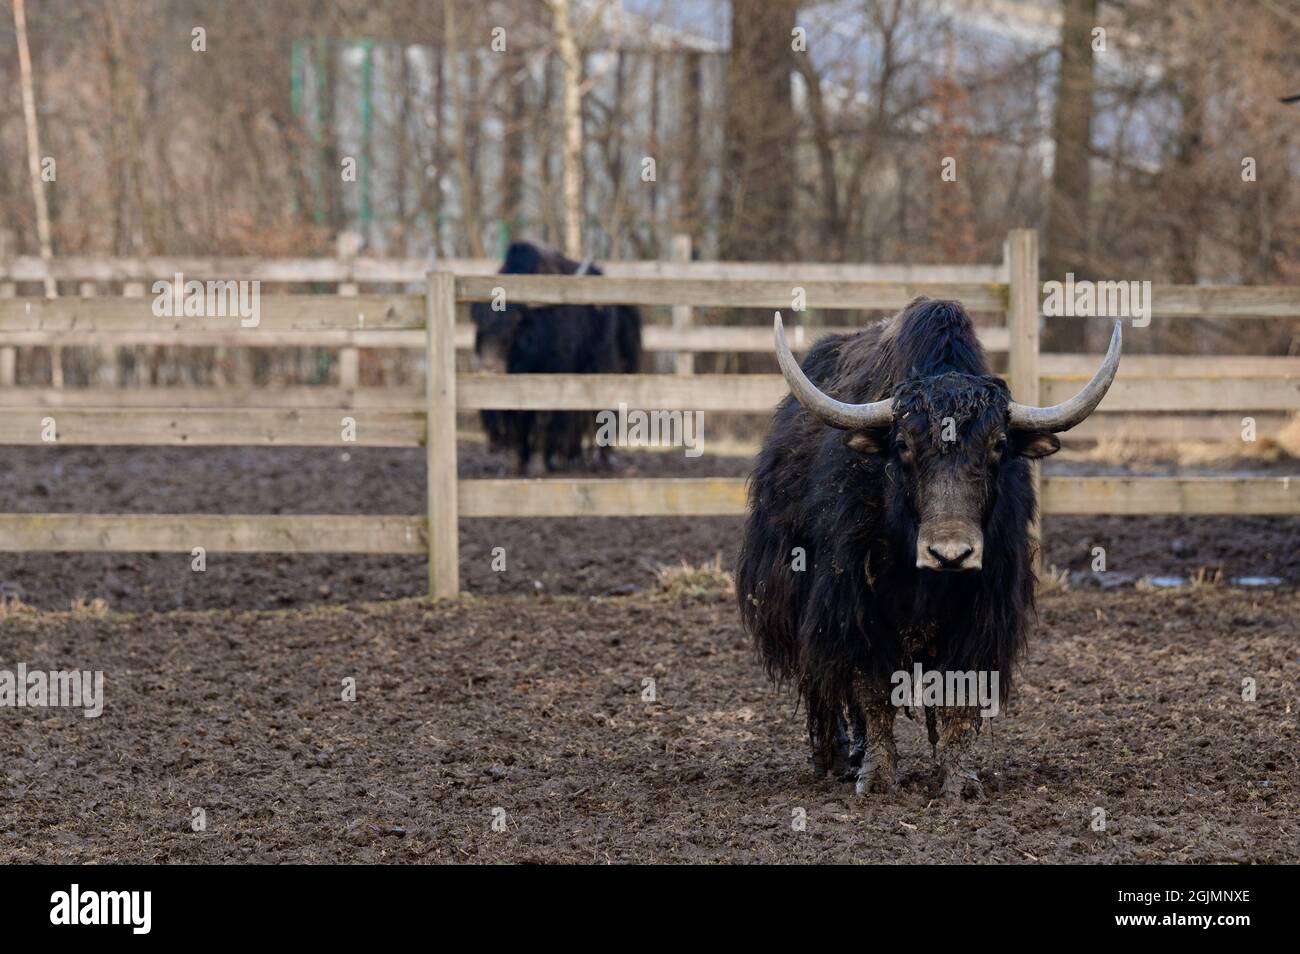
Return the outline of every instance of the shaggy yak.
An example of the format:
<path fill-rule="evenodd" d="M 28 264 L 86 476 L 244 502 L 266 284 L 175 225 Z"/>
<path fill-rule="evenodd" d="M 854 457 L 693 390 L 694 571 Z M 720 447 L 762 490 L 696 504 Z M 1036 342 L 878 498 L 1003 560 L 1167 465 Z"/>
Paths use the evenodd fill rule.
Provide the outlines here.
<path fill-rule="evenodd" d="M 497 373 L 637 373 L 641 354 L 641 319 L 638 309 L 628 306 L 580 306 L 568 305 L 537 307 L 509 303 L 504 310 L 496 311 L 487 303 L 475 303 L 470 310 L 475 327 L 475 355 L 481 370 Z M 593 440 L 596 428 L 595 413 L 583 411 L 510 411 L 482 410 L 480 418 L 492 449 L 515 451 L 518 472 L 525 473 L 533 453 L 540 450 L 547 471 L 580 462 L 584 437 Z M 581 265 L 555 251 L 525 241 L 511 244 L 499 274 L 600 275 L 600 269 L 590 264 Z M 602 463 L 609 464 L 609 448 L 601 447 L 598 454 Z"/>
<path fill-rule="evenodd" d="M 1001 379 L 991 373 L 970 319 L 960 303 L 919 298 L 895 317 L 852 335 L 832 335 L 817 342 L 800 367 L 787 346 L 779 313 L 775 321 L 777 356 L 792 393 L 779 404 L 751 480 L 748 515 L 735 577 L 743 621 L 772 679 L 796 686 L 804 703 L 816 774 L 856 772 L 857 791 L 891 791 L 898 781 L 894 721 L 898 707 L 916 702 L 891 696 L 896 674 L 920 666 L 928 672 L 997 674 L 1000 704 L 1005 704 L 1014 668 L 1034 617 L 1034 575 L 1029 528 L 1037 507 L 1029 462 L 1060 449 L 1055 434 L 1077 425 L 1098 406 L 1116 374 L 1122 340 L 1118 321 L 1101 368 L 1083 390 L 1061 405 L 1042 408 L 1017 404 Z M 980 795 L 980 783 L 966 762 L 981 721 L 978 706 L 959 706 L 923 706 L 942 798 Z"/>

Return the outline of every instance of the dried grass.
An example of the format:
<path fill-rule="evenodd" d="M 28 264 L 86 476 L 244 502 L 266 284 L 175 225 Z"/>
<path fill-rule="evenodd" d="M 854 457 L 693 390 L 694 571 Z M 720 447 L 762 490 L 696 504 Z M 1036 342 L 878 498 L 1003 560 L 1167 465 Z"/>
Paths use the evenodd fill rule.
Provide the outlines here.
<path fill-rule="evenodd" d="M 677 596 L 697 596 L 734 591 L 734 578 L 732 573 L 724 568 L 720 551 L 711 562 L 693 565 L 683 561 L 678 565 L 661 566 L 656 571 L 656 580 L 659 590 L 665 594 Z"/>

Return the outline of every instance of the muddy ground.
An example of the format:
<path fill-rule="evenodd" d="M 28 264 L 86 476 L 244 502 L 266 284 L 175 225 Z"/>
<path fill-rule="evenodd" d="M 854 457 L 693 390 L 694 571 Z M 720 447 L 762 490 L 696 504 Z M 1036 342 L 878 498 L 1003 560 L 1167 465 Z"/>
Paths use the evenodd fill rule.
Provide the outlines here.
<path fill-rule="evenodd" d="M 643 594 L 622 598 L 492 598 L 433 606 L 416 601 L 271 612 L 214 611 L 120 615 L 14 612 L 0 622 L 1 667 L 104 669 L 106 706 L 97 720 L 68 709 L 0 709 L 0 862 L 1072 862 L 1300 862 L 1300 691 L 1300 593 L 1204 587 L 1172 592 L 1050 592 L 1014 704 L 982 733 L 976 756 L 988 790 L 984 801 L 934 805 L 922 731 L 900 718 L 903 784 L 897 795 L 857 797 L 846 784 L 813 780 L 791 698 L 767 686 L 738 625 L 730 596 L 719 591 Z M 1242 701 L 1242 679 L 1258 684 L 1257 701 Z M 356 702 L 341 701 L 347 678 L 356 679 Z M 645 679 L 655 680 L 656 702 L 643 701 Z M 196 807 L 203 810 L 207 830 L 191 830 Z M 1092 830 L 1097 808 L 1105 811 L 1105 831 Z"/>
<path fill-rule="evenodd" d="M 354 448 L 349 452 L 318 448 L 8 447 L 0 460 L 0 512 L 422 514 L 424 506 L 424 458 L 421 449 Z M 192 573 L 188 554 L 0 554 L 0 591 L 37 607 L 65 610 L 75 600 L 103 599 L 114 610 L 298 607 L 413 597 L 425 593 L 427 574 L 423 557 L 209 553 L 206 573 Z M 555 518 L 462 520 L 461 530 L 461 585 L 474 594 L 624 595 L 651 589 L 660 566 L 733 560 L 741 522 L 738 518 Z M 1110 583 L 1131 585 L 1136 577 L 1166 574 L 1193 576 L 1204 566 L 1230 576 L 1274 576 L 1293 586 L 1300 583 L 1300 517 L 1057 517 L 1045 518 L 1046 563 L 1076 571 L 1075 587 L 1104 582 L 1089 580 L 1093 547 L 1105 546 Z M 745 476 L 751 459 L 707 454 L 691 461 L 679 453 L 625 452 L 613 476 Z M 505 460 L 487 453 L 481 444 L 465 440 L 458 450 L 462 477 L 499 476 Z M 1300 463 L 1242 464 L 1256 472 L 1300 474 Z M 1047 472 L 1115 470 L 1053 459 Z M 498 545 L 506 550 L 506 572 L 493 572 L 490 553 Z"/>

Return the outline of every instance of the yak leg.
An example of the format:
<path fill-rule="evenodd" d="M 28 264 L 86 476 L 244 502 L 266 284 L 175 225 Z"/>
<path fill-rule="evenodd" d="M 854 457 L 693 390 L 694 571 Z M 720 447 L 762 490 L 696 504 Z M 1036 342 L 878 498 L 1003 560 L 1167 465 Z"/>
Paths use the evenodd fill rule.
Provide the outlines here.
<path fill-rule="evenodd" d="M 891 704 L 887 695 L 876 692 L 860 692 L 858 696 L 858 710 L 864 719 L 865 727 L 862 761 L 857 773 L 856 792 L 861 795 L 870 792 L 890 793 L 896 788 L 898 775 L 898 754 L 894 734 L 894 725 L 897 709 Z"/>
<path fill-rule="evenodd" d="M 867 728 L 866 715 L 856 702 L 850 706 L 851 726 L 849 757 L 849 768 L 856 774 L 856 770 L 861 768 L 865 755 L 867 743 Z"/>
<path fill-rule="evenodd" d="M 544 441 L 544 462 L 547 472 L 554 472 L 565 467 L 572 467 L 581 461 L 581 444 L 583 415 L 575 412 L 550 412 L 546 423 Z"/>
<path fill-rule="evenodd" d="M 830 775 L 838 778 L 846 772 L 848 758 L 848 741 L 841 707 L 826 701 L 817 693 L 810 690 L 805 699 L 808 716 L 808 728 L 812 751 L 812 763 L 815 776 L 820 779 Z"/>
<path fill-rule="evenodd" d="M 529 464 L 533 447 L 533 429 L 537 416 L 536 412 L 505 412 L 512 414 L 513 418 L 511 422 L 511 434 L 515 447 L 517 472 L 520 477 L 527 477 Z"/>
<path fill-rule="evenodd" d="M 979 730 L 981 718 L 978 707 L 949 707 L 940 707 L 938 714 L 938 740 L 935 750 L 935 756 L 940 775 L 941 785 L 939 794 L 942 799 L 959 801 L 963 795 L 973 798 L 983 797 L 983 789 L 976 773 L 970 764 L 970 753 Z"/>
<path fill-rule="evenodd" d="M 543 464 L 546 472 L 554 472 L 560 469 L 556 459 L 564 454 L 565 430 L 567 415 L 561 412 L 549 412 L 541 436 L 543 444 Z"/>

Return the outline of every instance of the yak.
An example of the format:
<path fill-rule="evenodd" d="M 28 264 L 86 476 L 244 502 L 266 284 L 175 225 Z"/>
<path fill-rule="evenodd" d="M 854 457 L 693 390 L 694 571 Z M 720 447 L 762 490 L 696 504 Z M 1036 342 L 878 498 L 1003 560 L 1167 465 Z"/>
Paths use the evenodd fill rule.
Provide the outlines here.
<path fill-rule="evenodd" d="M 562 305 L 539 307 L 511 303 L 502 310 L 494 310 L 489 303 L 477 303 L 470 309 L 475 329 L 475 356 L 480 369 L 496 373 L 638 373 L 641 361 L 641 317 L 637 308 L 625 305 L 605 306 Z M 592 411 L 517 411 L 483 410 L 480 418 L 491 449 L 514 451 L 518 471 L 525 474 L 534 451 L 540 451 L 547 471 L 557 470 L 561 463 L 572 465 L 581 460 L 584 439 L 594 440 L 597 419 Z M 499 274 L 601 275 L 601 270 L 590 262 L 578 263 L 549 248 L 526 242 L 515 242 L 508 249 Z M 610 448 L 600 447 L 597 458 L 607 466 L 610 461 Z"/>
<path fill-rule="evenodd" d="M 778 406 L 750 479 L 749 506 L 735 576 L 742 620 L 773 682 L 794 686 L 805 709 L 814 772 L 854 778 L 858 793 L 894 791 L 899 775 L 893 722 L 900 706 L 913 716 L 916 700 L 893 694 L 899 672 L 994 673 L 1003 705 L 1035 614 L 1035 573 L 1030 528 L 1037 509 L 1031 462 L 1059 450 L 1057 434 L 1079 424 L 1098 406 L 1114 378 L 1120 357 L 1121 327 L 1117 321 L 1102 366 L 1081 391 L 1061 405 L 1041 408 L 1017 404 L 1002 379 L 992 374 L 969 316 L 959 302 L 918 298 L 897 315 L 855 334 L 826 336 L 811 349 L 801 367 L 788 348 L 779 312 L 775 320 L 776 355 L 791 392 Z M 979 797 L 983 789 L 967 760 L 982 719 L 976 706 L 922 705 L 941 798 Z"/>

